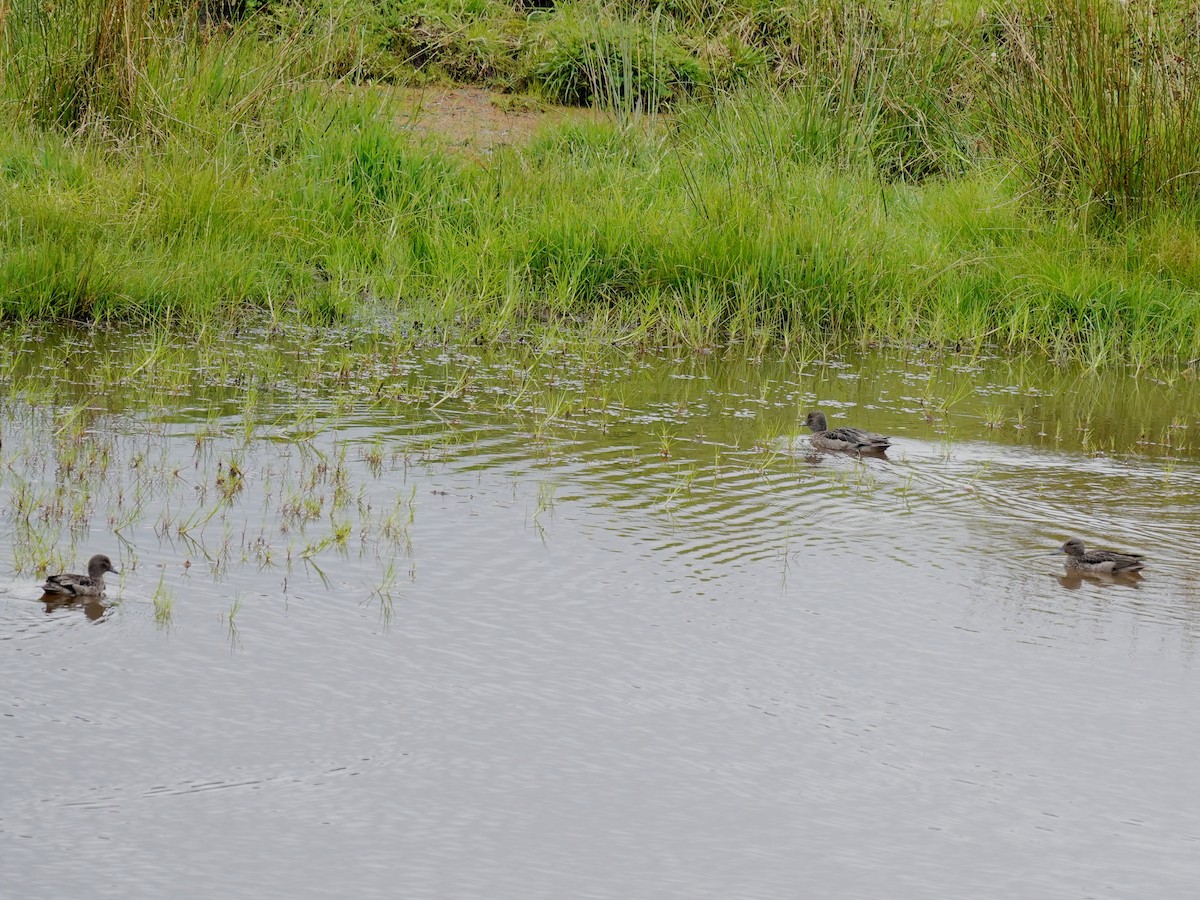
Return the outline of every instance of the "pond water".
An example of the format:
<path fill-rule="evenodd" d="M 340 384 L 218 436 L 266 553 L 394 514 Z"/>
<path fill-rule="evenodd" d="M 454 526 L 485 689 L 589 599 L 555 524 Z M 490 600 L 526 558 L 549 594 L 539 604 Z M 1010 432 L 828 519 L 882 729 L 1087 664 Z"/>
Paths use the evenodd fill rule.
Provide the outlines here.
<path fill-rule="evenodd" d="M 182 347 L 144 334 L 11 331 L 2 339 L 0 642 L 0 883 L 11 897 L 121 896 L 501 898 L 1086 897 L 1188 896 L 1200 878 L 1200 797 L 1197 635 L 1200 631 L 1200 407 L 1193 375 L 1092 374 L 1035 360 L 971 359 L 892 351 L 804 361 L 518 344 L 492 351 L 350 335 L 249 334 Z M 1053 551 L 1069 536 L 1151 557 L 1141 579 L 1068 578 Z M 894 437 L 885 459 L 813 453 L 800 423 L 808 409 Z M 79 570 L 93 552 L 110 553 L 118 570 L 102 603 L 54 605 L 40 600 L 45 571 Z"/>

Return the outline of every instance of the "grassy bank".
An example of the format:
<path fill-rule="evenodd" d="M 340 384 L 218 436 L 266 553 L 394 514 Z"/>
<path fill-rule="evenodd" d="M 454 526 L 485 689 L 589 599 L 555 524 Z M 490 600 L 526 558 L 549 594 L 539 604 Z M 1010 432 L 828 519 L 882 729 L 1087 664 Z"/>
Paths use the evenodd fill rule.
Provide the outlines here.
<path fill-rule="evenodd" d="M 674 3 L 560 3 L 541 11 L 495 1 L 287 6 L 100 4 L 87 14 L 13 1 L 0 7 L 4 38 L 0 119 L 0 314 L 10 318 L 144 321 L 188 329 L 250 318 L 298 318 L 322 323 L 380 316 L 453 327 L 485 339 L 557 323 L 620 341 L 711 346 L 871 341 L 1041 349 L 1054 356 L 1143 364 L 1200 358 L 1200 145 L 1200 78 L 1192 78 L 1196 14 L 1179 5 L 1031 3 L 986 9 L 977 3 L 915 5 L 903 14 L 866 0 L 790 5 L 684 0 Z M 567 101 L 604 107 L 604 116 L 557 120 L 528 140 L 474 159 L 403 127 L 396 86 L 450 77 L 526 92 L 527 104 Z M 470 50 L 477 66 L 454 61 Z"/>

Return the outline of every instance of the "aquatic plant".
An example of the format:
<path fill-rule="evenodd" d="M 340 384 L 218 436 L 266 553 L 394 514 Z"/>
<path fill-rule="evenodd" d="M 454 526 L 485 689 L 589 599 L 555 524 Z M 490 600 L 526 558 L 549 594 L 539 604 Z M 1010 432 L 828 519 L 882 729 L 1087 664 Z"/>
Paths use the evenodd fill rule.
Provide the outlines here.
<path fill-rule="evenodd" d="M 232 646 L 236 646 L 240 641 L 240 631 L 237 625 L 237 618 L 244 604 L 244 597 L 242 593 L 238 592 L 223 617 L 227 628 L 227 632 Z"/>
<path fill-rule="evenodd" d="M 154 620 L 156 625 L 161 628 L 167 628 L 172 624 L 174 613 L 174 598 L 165 584 L 166 573 L 164 568 L 152 596 Z M 230 622 L 232 626 L 232 617 Z"/>

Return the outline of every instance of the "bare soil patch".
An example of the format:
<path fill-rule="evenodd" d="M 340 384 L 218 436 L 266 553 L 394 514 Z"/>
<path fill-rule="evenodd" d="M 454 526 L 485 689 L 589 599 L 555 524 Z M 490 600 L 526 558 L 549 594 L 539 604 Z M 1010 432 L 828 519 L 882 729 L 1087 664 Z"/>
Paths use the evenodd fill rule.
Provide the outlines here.
<path fill-rule="evenodd" d="M 546 124 L 570 120 L 593 121 L 607 116 L 604 112 L 585 108 L 552 106 L 534 98 L 506 94 L 475 87 L 426 86 L 419 88 L 402 88 L 400 94 L 405 109 L 397 117 L 400 127 L 474 157 L 487 157 L 498 147 L 524 144 Z"/>

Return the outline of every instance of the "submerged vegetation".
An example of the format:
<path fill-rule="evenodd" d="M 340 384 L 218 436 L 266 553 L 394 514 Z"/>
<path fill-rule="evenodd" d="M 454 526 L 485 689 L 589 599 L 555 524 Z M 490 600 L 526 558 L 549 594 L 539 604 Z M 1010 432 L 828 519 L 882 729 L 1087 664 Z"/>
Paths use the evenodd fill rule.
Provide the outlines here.
<path fill-rule="evenodd" d="M 874 351 L 845 359 L 769 355 L 760 360 L 670 351 L 640 352 L 564 333 L 558 342 L 456 347 L 410 341 L 394 329 L 284 327 L 205 335 L 165 349 L 144 329 L 112 327 L 91 335 L 80 327 L 5 326 L 0 344 L 0 428 L 3 434 L 0 498 L 14 572 L 32 586 L 45 571 L 63 571 L 97 548 L 113 554 L 122 577 L 108 591 L 167 630 L 215 584 L 222 587 L 209 607 L 235 644 L 242 624 L 264 599 L 341 595 L 390 623 L 422 577 L 447 578 L 430 560 L 470 552 L 459 545 L 467 520 L 492 518 L 548 544 L 577 525 L 582 506 L 602 510 L 596 520 L 628 537 L 639 527 L 660 549 L 704 559 L 788 558 L 788 543 L 809 532 L 816 491 L 878 498 L 887 509 L 927 509 L 953 523 L 1003 510 L 1036 530 L 1073 517 L 1082 501 L 1096 514 L 1152 523 L 1162 509 L 1193 511 L 1200 398 L 1184 374 L 1172 381 L 1020 357 L 947 358 L 937 351 Z M 812 453 L 803 412 L 857 406 L 853 422 L 894 435 L 893 460 Z M 1099 472 L 1120 480 L 1122 503 L 1112 504 Z M 859 519 L 845 524 L 861 540 Z"/>
<path fill-rule="evenodd" d="M 487 340 L 557 324 L 628 344 L 800 346 L 848 341 L 1039 349 L 1061 359 L 1192 364 L 1200 355 L 1200 60 L 1200 10 L 1180 1 L 1024 0 L 896 4 L 867 0 L 776 3 L 765 0 L 322 0 L 318 2 L 12 1 L 0 4 L 0 315 L 12 319 L 123 320 L 191 331 L 252 321 L 328 323 L 385 320 Z M 447 81 L 488 86 L 500 108 L 545 109 L 547 104 L 592 105 L 593 114 L 555 117 L 529 136 L 475 156 L 412 126 L 406 105 Z"/>

